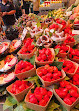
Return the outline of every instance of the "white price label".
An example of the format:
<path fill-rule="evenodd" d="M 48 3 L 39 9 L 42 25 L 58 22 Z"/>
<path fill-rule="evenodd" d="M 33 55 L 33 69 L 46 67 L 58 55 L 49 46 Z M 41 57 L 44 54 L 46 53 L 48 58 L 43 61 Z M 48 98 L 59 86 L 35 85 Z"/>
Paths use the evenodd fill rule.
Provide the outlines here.
<path fill-rule="evenodd" d="M 79 35 L 79 30 L 72 30 L 72 34 L 75 34 Z"/>
<path fill-rule="evenodd" d="M 24 39 L 27 33 L 27 29 L 25 27 L 21 36 L 21 40 L 25 40 Z"/>

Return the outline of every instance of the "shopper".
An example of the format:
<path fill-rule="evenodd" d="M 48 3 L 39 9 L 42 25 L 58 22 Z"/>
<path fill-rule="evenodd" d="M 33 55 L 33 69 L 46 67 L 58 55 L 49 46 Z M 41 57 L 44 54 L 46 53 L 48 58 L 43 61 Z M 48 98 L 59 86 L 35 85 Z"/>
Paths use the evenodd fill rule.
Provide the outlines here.
<path fill-rule="evenodd" d="M 15 21 L 15 16 L 14 15 L 16 11 L 14 8 L 13 4 L 11 3 L 7 0 L 2 0 L 0 4 L 1 9 L 2 13 L 2 16 L 4 24 L 5 25 L 4 30 L 6 30 L 13 25 L 14 25 Z"/>
<path fill-rule="evenodd" d="M 2 18 L 2 14 L 1 9 L 0 7 L 0 33 L 2 30 L 2 25 L 4 25 Z"/>
<path fill-rule="evenodd" d="M 25 10 L 25 14 L 29 14 L 29 11 L 31 0 L 21 0 L 22 8 L 23 9 Z"/>
<path fill-rule="evenodd" d="M 33 9 L 35 15 L 36 13 L 36 16 L 39 12 L 39 10 L 40 0 L 33 0 Z"/>
<path fill-rule="evenodd" d="M 19 0 L 13 0 L 13 4 L 15 7 L 16 11 L 15 16 L 16 14 L 16 19 L 18 19 L 21 15 L 22 17 L 22 13 L 20 5 L 21 5 Z"/>

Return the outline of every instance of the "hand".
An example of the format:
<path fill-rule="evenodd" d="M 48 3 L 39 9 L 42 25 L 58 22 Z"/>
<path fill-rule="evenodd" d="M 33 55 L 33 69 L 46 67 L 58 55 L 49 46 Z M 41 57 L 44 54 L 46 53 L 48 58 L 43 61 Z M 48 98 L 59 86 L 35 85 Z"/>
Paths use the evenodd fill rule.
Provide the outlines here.
<path fill-rule="evenodd" d="M 3 12 L 2 16 L 8 15 L 8 12 Z"/>
<path fill-rule="evenodd" d="M 2 17 L 2 12 L 0 12 L 0 16 Z"/>

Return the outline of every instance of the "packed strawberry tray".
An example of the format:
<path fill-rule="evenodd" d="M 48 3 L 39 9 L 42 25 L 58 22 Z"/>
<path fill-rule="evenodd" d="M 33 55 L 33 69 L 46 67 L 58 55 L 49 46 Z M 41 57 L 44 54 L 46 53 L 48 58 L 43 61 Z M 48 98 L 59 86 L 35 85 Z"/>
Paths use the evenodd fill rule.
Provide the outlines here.
<path fill-rule="evenodd" d="M 49 13 L 50 16 L 46 16 L 45 15 L 41 16 L 40 17 L 33 14 L 26 15 L 26 14 L 17 20 L 16 25 L 20 33 L 21 31 L 22 27 L 24 29 L 22 35 L 20 34 L 19 37 L 7 43 L 8 39 L 5 43 L 5 40 L 1 42 L 0 47 L 1 56 L 0 61 L 0 92 L 1 96 L 5 95 L 6 94 L 7 96 L 6 100 L 3 106 L 3 109 L 6 110 L 8 105 L 8 108 L 13 108 L 13 110 L 18 111 L 18 109 L 24 111 L 78 111 L 79 109 L 79 35 L 76 35 L 72 34 L 73 26 L 70 21 L 61 17 L 59 18 L 55 18 L 53 17 L 55 15 L 52 11 L 52 14 Z M 5 89 L 6 93 L 2 94 Z M 17 26 L 17 22 L 19 23 L 19 27 Z M 49 17 L 52 15 L 53 13 L 53 16 Z"/>

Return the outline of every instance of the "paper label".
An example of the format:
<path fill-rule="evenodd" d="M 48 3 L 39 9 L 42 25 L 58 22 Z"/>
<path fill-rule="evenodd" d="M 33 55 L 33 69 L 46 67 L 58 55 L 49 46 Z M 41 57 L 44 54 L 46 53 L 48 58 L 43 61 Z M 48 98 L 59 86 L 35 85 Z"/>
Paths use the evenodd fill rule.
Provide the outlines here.
<path fill-rule="evenodd" d="M 27 33 L 27 29 L 25 27 L 21 36 L 21 40 L 25 40 L 24 39 Z"/>
<path fill-rule="evenodd" d="M 75 34 L 79 35 L 79 30 L 72 30 L 72 34 Z"/>

